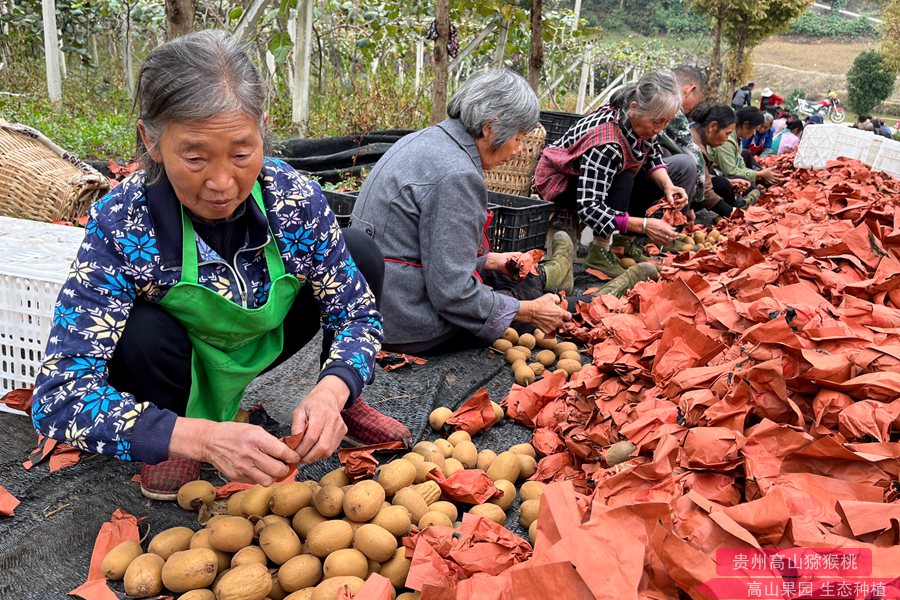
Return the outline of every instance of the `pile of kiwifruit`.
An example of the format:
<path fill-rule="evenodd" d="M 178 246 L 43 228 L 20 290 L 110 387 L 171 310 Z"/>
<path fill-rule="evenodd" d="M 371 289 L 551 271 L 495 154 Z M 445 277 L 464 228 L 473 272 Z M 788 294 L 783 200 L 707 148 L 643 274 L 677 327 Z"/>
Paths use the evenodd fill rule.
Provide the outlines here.
<path fill-rule="evenodd" d="M 286 482 L 267 487 L 257 486 L 234 494 L 226 501 L 215 501 L 216 489 L 208 482 L 200 480 L 187 483 L 179 490 L 177 501 L 182 508 L 212 515 L 199 530 L 178 526 L 155 534 L 145 550 L 139 542 L 127 541 L 110 550 L 101 566 L 108 580 L 123 580 L 128 596 L 145 597 L 171 592 L 186 600 L 335 600 L 343 587 L 355 593 L 372 573 L 378 573 L 392 581 L 396 600 L 416 600 L 420 594 L 404 588 L 411 563 L 400 540 L 415 526 L 421 529 L 434 525 L 460 528 L 460 510 L 503 524 L 517 494 L 515 483 L 532 475 L 537 467 L 533 446 L 521 443 L 498 455 L 490 450 L 478 451 L 469 434 L 459 430 L 445 439 L 419 442 L 411 452 L 378 468 L 377 478 L 351 483 L 342 467 L 327 474 L 318 481 Z M 446 477 L 461 469 L 483 469 L 503 494 L 481 505 L 464 505 L 443 496 L 440 486 L 426 475 L 438 467 Z M 522 499 L 519 520 L 534 541 L 543 483 L 525 480 L 518 491 Z M 449 415 L 449 409 L 434 411 L 428 422 L 439 431 Z"/>
<path fill-rule="evenodd" d="M 501 337 L 491 345 L 495 350 L 504 354 L 506 360 L 511 366 L 517 385 L 528 386 L 547 371 L 564 372 L 567 378 L 582 369 L 581 356 L 575 343 L 571 342 L 561 342 L 554 336 L 546 336 L 539 330 L 519 335 L 515 329 L 509 327 Z"/>
<path fill-rule="evenodd" d="M 718 230 L 714 229 L 708 233 L 701 230 L 693 233 L 692 235 L 686 234 L 680 234 L 676 237 L 677 249 L 682 252 L 696 252 L 703 249 L 715 250 L 721 244 L 727 243 L 729 237 L 722 235 Z"/>

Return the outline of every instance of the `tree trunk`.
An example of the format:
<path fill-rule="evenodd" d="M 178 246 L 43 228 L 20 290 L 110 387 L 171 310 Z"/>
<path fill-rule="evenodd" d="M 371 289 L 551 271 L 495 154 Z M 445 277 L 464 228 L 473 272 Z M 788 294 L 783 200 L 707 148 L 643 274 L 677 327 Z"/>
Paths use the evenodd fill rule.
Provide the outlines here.
<path fill-rule="evenodd" d="M 125 33 L 123 37 L 123 47 L 124 69 L 125 80 L 129 95 L 134 98 L 135 86 L 133 71 L 131 37 L 131 11 L 135 4 L 126 3 L 126 9 L 123 16 L 125 23 Z"/>
<path fill-rule="evenodd" d="M 431 123 L 435 124 L 446 118 L 447 91 L 449 61 L 447 47 L 449 36 L 449 0 L 436 0 L 436 25 L 438 36 L 435 42 L 434 55 L 434 76 L 432 92 Z"/>
<path fill-rule="evenodd" d="M 503 68 L 504 62 L 505 52 L 508 40 L 510 21 L 504 18 L 500 24 L 499 34 L 497 38 L 497 44 L 493 58 L 494 66 L 497 68 Z"/>
<path fill-rule="evenodd" d="M 528 82 L 536 94 L 539 89 L 544 60 L 543 52 L 542 33 L 542 0 L 533 0 L 531 15 L 531 49 L 529 58 L 528 73 Z"/>
<path fill-rule="evenodd" d="M 61 101 L 61 86 L 59 56 L 59 48 L 57 35 L 56 14 L 55 0 L 42 0 L 42 8 L 44 39 L 45 65 L 49 100 L 55 104 Z"/>
<path fill-rule="evenodd" d="M 416 40 L 415 63 L 415 73 L 414 88 L 417 93 L 420 90 L 422 73 L 424 62 L 424 39 L 420 37 Z"/>
<path fill-rule="evenodd" d="M 579 25 L 581 9 L 582 5 L 582 0 L 575 0 L 574 10 L 573 11 L 574 15 L 574 19 L 572 27 L 572 31 L 576 31 Z"/>
<path fill-rule="evenodd" d="M 746 35 L 743 31 L 739 34 L 737 46 L 731 52 L 732 58 L 730 67 L 727 71 L 727 81 L 729 90 L 736 90 L 743 82 L 741 79 L 744 69 L 743 63 L 746 49 Z"/>
<path fill-rule="evenodd" d="M 721 13 L 716 16 L 716 22 L 714 42 L 711 59 L 710 72 L 706 96 L 709 101 L 714 103 L 718 101 L 719 97 L 719 89 L 721 81 L 721 46 L 724 24 L 724 17 Z"/>
<path fill-rule="evenodd" d="M 171 40 L 191 32 L 193 28 L 195 14 L 195 10 L 193 0 L 166 0 L 165 5 L 167 29 L 167 39 Z"/>
<path fill-rule="evenodd" d="M 310 72 L 313 14 L 314 0 L 299 0 L 297 6 L 297 28 L 296 37 L 297 43 L 294 50 L 294 84 L 292 98 L 292 122 L 297 126 L 299 135 L 304 138 L 307 133 L 309 109 Z"/>

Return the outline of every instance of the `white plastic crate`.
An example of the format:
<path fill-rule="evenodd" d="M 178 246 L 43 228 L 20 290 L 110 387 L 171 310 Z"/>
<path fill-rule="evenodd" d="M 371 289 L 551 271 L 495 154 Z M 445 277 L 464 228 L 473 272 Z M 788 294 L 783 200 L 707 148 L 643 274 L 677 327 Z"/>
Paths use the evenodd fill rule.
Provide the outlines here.
<path fill-rule="evenodd" d="M 55 302 L 68 273 L 84 235 L 84 229 L 5 217 L 0 217 L 0 396 L 13 389 L 32 385 L 42 360 L 52 321 Z"/>
<path fill-rule="evenodd" d="M 794 166 L 798 168 L 823 168 L 828 161 L 841 157 L 846 157 L 855 159 L 865 162 L 870 159 L 870 151 L 875 137 L 874 133 L 855 129 L 845 125 L 810 125 L 804 129 L 802 139 L 795 158 Z"/>
<path fill-rule="evenodd" d="M 883 138 L 883 139 L 877 155 L 871 164 L 873 170 L 884 172 L 897 178 L 900 178 L 900 142 Z"/>

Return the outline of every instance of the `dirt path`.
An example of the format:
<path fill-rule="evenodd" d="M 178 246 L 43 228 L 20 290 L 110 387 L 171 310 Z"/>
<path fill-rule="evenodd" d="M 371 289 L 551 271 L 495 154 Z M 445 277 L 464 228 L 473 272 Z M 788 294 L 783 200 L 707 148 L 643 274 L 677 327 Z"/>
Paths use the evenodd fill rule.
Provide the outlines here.
<path fill-rule="evenodd" d="M 758 91 L 768 86 L 781 96 L 786 98 L 794 90 L 800 90 L 805 98 L 824 97 L 830 89 L 846 98 L 846 75 L 856 57 L 862 52 L 879 48 L 878 40 L 846 41 L 818 40 L 797 40 L 786 38 L 773 37 L 754 49 L 752 79 L 756 82 Z M 888 105 L 896 105 L 900 109 L 900 86 L 888 100 Z"/>

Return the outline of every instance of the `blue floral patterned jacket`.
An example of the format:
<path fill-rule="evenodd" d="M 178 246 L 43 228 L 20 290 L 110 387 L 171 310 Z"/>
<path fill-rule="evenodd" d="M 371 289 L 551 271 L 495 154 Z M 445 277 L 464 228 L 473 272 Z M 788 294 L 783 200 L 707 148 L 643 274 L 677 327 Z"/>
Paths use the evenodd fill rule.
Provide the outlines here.
<path fill-rule="evenodd" d="M 44 362 L 36 381 L 32 418 L 37 431 L 86 451 L 152 463 L 165 459 L 176 415 L 109 386 L 107 367 L 135 300 L 157 303 L 181 277 L 180 209 L 175 195 L 159 198 L 157 185 L 147 191 L 142 171 L 129 177 L 92 206 L 84 238 L 57 302 Z M 265 215 L 253 201 L 247 203 L 266 236 L 265 220 L 275 236 L 287 273 L 294 274 L 302 284 L 310 284 L 321 309 L 323 326 L 335 332 L 334 343 L 319 376 L 336 375 L 346 382 L 354 399 L 372 378 L 374 359 L 383 338 L 382 321 L 372 294 L 346 248 L 340 230 L 318 185 L 278 160 L 266 159 L 259 177 L 266 209 Z M 268 298 L 269 280 L 263 250 L 239 254 L 238 274 L 198 237 L 201 284 L 250 309 L 263 304 Z"/>

